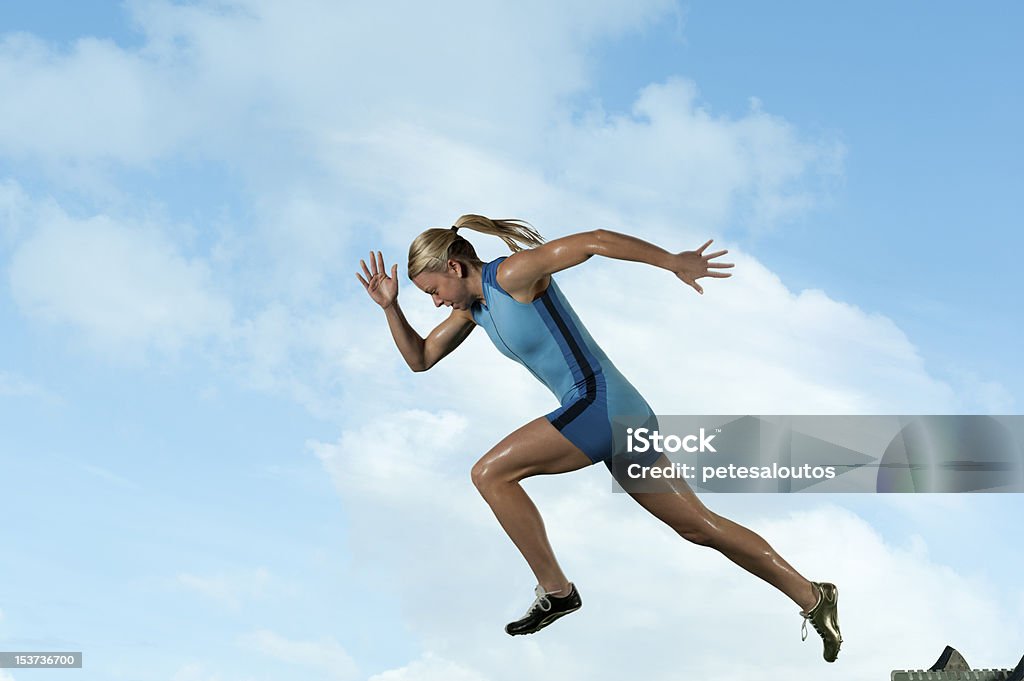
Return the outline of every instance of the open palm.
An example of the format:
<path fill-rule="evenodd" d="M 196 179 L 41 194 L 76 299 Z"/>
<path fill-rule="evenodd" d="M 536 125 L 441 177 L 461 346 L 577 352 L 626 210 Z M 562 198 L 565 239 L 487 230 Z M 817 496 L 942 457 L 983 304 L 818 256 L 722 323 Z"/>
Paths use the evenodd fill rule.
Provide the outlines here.
<path fill-rule="evenodd" d="M 716 268 L 729 268 L 734 267 L 734 263 L 714 263 L 710 261 L 729 252 L 724 250 L 704 255 L 705 250 L 714 240 L 709 240 L 695 251 L 686 251 L 676 254 L 671 268 L 678 278 L 695 289 L 698 293 L 703 294 L 703 288 L 695 281 L 699 278 L 705 277 L 724 278 L 730 277 L 731 273 L 711 271 Z"/>
<path fill-rule="evenodd" d="M 370 267 L 361 259 L 360 264 L 365 278 L 357 272 L 356 275 L 373 301 L 379 304 L 382 308 L 386 308 L 393 304 L 397 297 L 398 291 L 397 263 L 392 266 L 390 277 L 386 272 L 382 253 L 377 250 L 376 255 L 371 251 L 369 255 Z"/>

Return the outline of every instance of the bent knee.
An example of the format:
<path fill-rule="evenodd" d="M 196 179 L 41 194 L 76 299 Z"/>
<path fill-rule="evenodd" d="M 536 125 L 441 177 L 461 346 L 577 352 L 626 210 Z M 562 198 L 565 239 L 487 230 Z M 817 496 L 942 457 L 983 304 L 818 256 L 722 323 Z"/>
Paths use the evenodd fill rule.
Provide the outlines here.
<path fill-rule="evenodd" d="M 485 457 L 475 463 L 472 468 L 470 473 L 472 482 L 476 488 L 482 492 L 487 488 L 500 480 L 496 466 Z"/>
<path fill-rule="evenodd" d="M 486 484 L 489 476 L 488 465 L 481 459 L 472 466 L 470 473 L 471 480 L 475 487 L 479 489 Z"/>
<path fill-rule="evenodd" d="M 518 482 L 521 478 L 498 461 L 492 460 L 489 456 L 485 456 L 474 464 L 470 473 L 473 484 L 479 491 L 483 492 L 497 485 Z"/>

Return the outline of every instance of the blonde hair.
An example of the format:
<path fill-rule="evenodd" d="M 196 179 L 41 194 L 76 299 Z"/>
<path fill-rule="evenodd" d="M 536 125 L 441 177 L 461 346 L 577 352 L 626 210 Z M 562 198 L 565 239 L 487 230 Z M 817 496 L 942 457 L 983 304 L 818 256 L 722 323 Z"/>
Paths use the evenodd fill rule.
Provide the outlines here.
<path fill-rule="evenodd" d="M 457 229 L 468 229 L 501 238 L 513 252 L 541 245 L 544 239 L 528 222 L 516 219 L 490 219 L 481 215 L 467 214 L 459 217 L 451 228 L 435 228 L 427 229 L 415 238 L 409 249 L 408 275 L 411 279 L 423 272 L 437 272 L 446 270 L 448 259 L 455 259 L 477 267 L 483 264 L 469 241 L 457 233 Z"/>

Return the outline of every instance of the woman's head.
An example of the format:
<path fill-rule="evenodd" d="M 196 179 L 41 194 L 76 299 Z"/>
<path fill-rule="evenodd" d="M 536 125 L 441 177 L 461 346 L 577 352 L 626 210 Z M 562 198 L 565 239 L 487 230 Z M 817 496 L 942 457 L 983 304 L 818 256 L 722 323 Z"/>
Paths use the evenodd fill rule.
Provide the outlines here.
<path fill-rule="evenodd" d="M 480 215 L 469 214 L 459 217 L 451 228 L 431 228 L 423 232 L 415 238 L 410 247 L 408 265 L 408 277 L 420 288 L 433 297 L 436 307 L 443 304 L 460 309 L 467 309 L 472 306 L 471 277 L 478 276 L 483 264 L 471 243 L 457 232 L 461 229 L 468 229 L 500 237 L 514 252 L 543 243 L 543 239 L 527 222 L 515 219 L 493 220 Z"/>

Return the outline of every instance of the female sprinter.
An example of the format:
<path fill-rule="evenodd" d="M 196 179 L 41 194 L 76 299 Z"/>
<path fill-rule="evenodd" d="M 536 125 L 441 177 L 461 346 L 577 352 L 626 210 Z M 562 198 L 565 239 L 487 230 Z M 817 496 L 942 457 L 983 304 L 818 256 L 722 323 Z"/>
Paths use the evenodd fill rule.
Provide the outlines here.
<path fill-rule="evenodd" d="M 668 270 L 702 295 L 698 278 L 731 276 L 718 270 L 733 264 L 711 262 L 728 251 L 704 254 L 710 240 L 695 251 L 672 253 L 634 237 L 601 229 L 575 234 L 546 243 L 529 224 L 518 220 L 494 220 L 474 214 L 462 215 L 450 229 L 427 229 L 414 240 L 409 250 L 408 277 L 438 305 L 452 308 L 448 317 L 423 338 L 409 325 L 398 304 L 397 263 L 388 275 L 381 252 L 371 253 L 369 267 L 361 260 L 362 274 L 356 275 L 374 302 L 383 307 L 393 339 L 412 371 L 426 371 L 460 345 L 477 325 L 484 327 L 499 351 L 522 364 L 552 391 L 562 406 L 514 431 L 481 457 L 472 469 L 472 480 L 537 577 L 536 599 L 522 618 L 505 626 L 510 635 L 533 633 L 582 606 L 579 592 L 563 573 L 550 546 L 540 514 L 519 483 L 529 476 L 570 472 L 600 461 L 608 465 L 613 451 L 611 419 L 620 414 L 654 414 L 642 397 L 615 367 L 586 330 L 551 275 L 584 262 L 594 255 L 639 262 Z M 837 618 L 837 590 L 834 584 L 808 581 L 779 556 L 764 539 L 752 531 L 708 510 L 682 479 L 661 479 L 659 492 L 630 492 L 638 503 L 690 542 L 716 549 L 738 565 L 782 591 L 801 608 L 804 640 L 808 619 L 824 640 L 824 659 L 834 662 L 842 641 Z M 483 263 L 458 229 L 468 229 L 502 238 L 514 254 Z M 657 466 L 668 463 L 662 454 Z"/>

